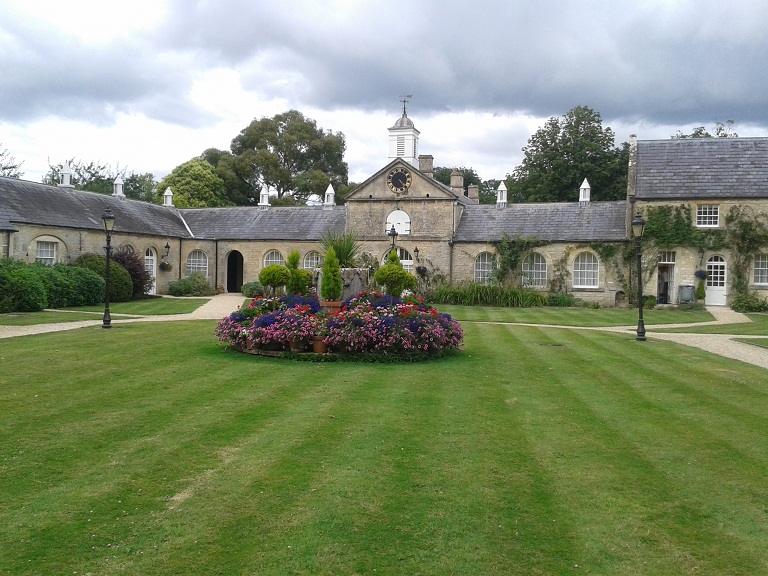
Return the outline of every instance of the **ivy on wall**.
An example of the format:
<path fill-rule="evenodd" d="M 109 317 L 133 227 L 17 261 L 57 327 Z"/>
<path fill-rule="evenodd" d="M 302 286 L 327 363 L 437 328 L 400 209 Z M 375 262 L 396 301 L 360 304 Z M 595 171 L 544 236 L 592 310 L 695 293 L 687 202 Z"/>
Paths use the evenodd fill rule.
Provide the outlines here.
<path fill-rule="evenodd" d="M 523 236 L 512 238 L 504 234 L 501 240 L 495 243 L 495 247 L 497 254 L 497 267 L 494 273 L 497 280 L 502 284 L 509 283 L 516 283 L 519 279 L 522 263 L 524 259 L 532 253 L 534 248 L 548 244 L 548 242 L 539 239 L 535 237 L 523 237 Z"/>

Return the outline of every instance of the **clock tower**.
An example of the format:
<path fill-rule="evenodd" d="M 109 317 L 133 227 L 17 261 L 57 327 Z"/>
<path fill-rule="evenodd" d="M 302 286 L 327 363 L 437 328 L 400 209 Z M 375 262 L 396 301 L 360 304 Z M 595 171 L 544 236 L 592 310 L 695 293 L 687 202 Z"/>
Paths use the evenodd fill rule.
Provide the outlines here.
<path fill-rule="evenodd" d="M 389 161 L 399 158 L 407 162 L 417 169 L 419 168 L 418 155 L 418 143 L 419 131 L 415 128 L 414 124 L 407 116 L 406 105 L 408 96 L 403 98 L 403 115 L 389 130 Z"/>

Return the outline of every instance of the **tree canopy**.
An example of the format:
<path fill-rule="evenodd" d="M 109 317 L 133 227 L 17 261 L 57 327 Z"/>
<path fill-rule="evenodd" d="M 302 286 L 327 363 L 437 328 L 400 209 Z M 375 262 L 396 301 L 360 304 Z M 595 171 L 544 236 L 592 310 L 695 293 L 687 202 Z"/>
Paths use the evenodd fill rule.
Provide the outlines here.
<path fill-rule="evenodd" d="M 626 179 L 630 146 L 626 143 L 619 147 L 614 146 L 615 135 L 610 128 L 603 128 L 600 114 L 585 106 L 577 106 L 560 118 L 552 117 L 528 141 L 522 162 L 507 179 L 508 197 L 510 202 L 545 202 L 578 200 L 580 183 L 586 178 L 590 182 L 593 200 L 609 200 L 625 198 L 626 193 Z"/>
<path fill-rule="evenodd" d="M 2 147 L 2 143 L 0 143 L 0 176 L 20 179 L 24 173 L 20 171 L 20 168 L 23 163 L 16 160 L 14 156 L 12 156 L 8 150 Z"/>
<path fill-rule="evenodd" d="M 330 181 L 336 190 L 347 183 L 348 167 L 343 158 L 346 147 L 345 136 L 340 132 L 335 133 L 318 128 L 315 122 L 294 109 L 270 118 L 255 119 L 234 138 L 231 145 L 231 154 L 214 150 L 206 151 L 206 158 L 220 170 L 222 180 L 227 183 L 228 195 L 258 200 L 259 192 L 264 185 L 277 193 L 278 199 L 291 194 L 297 201 L 304 202 L 312 195 L 322 196 Z"/>
<path fill-rule="evenodd" d="M 690 134 L 686 134 L 679 130 L 671 137 L 674 139 L 686 139 L 709 138 L 733 138 L 738 137 L 738 135 L 733 128 L 734 124 L 734 120 L 727 120 L 725 123 L 716 121 L 713 130 L 714 134 L 707 131 L 704 126 L 695 127 Z"/>
<path fill-rule="evenodd" d="M 181 208 L 215 207 L 231 205 L 227 197 L 224 183 L 217 173 L 215 167 L 201 158 L 195 158 L 178 166 L 158 184 L 154 199 L 156 203 L 162 204 L 164 191 L 170 187 L 173 193 L 173 202 L 176 207 Z"/>
<path fill-rule="evenodd" d="M 67 162 L 71 171 L 71 184 L 77 189 L 108 195 L 112 195 L 114 181 L 118 176 L 124 181 L 123 192 L 126 197 L 137 200 L 151 202 L 155 191 L 155 176 L 151 173 L 138 174 L 133 172 L 128 173 L 127 169 L 118 167 L 113 170 L 110 165 L 92 161 L 88 162 L 72 158 Z M 59 184 L 64 164 L 51 165 L 49 161 L 49 169 L 42 179 L 43 184 L 54 185 Z"/>
<path fill-rule="evenodd" d="M 496 198 L 495 191 L 500 180 L 485 180 L 484 182 L 473 167 L 463 167 L 456 168 L 462 173 L 465 193 L 470 185 L 477 185 L 479 188 L 479 199 L 481 204 L 490 204 L 494 203 Z M 439 181 L 447 186 L 450 186 L 450 178 L 454 168 L 442 167 L 436 167 L 433 172 L 435 180 Z"/>

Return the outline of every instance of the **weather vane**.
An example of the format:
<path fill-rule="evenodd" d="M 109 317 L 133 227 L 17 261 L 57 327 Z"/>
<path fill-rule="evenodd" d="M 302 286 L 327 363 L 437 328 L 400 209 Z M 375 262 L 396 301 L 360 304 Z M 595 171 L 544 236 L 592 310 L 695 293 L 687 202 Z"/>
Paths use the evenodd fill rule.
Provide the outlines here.
<path fill-rule="evenodd" d="M 413 98 L 413 96 L 411 95 L 401 95 L 400 98 L 400 102 L 402 102 L 403 106 L 403 115 L 407 117 L 406 106 L 408 100 Z"/>

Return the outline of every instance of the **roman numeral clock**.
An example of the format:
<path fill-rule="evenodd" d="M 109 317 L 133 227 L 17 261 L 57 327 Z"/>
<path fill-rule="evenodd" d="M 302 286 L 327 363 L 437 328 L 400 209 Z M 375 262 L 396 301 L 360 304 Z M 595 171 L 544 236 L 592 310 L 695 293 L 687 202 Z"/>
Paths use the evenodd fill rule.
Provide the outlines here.
<path fill-rule="evenodd" d="M 411 174 L 405 167 L 396 167 L 391 170 L 387 176 L 387 185 L 392 192 L 399 196 L 405 194 L 408 190 L 412 182 Z"/>

